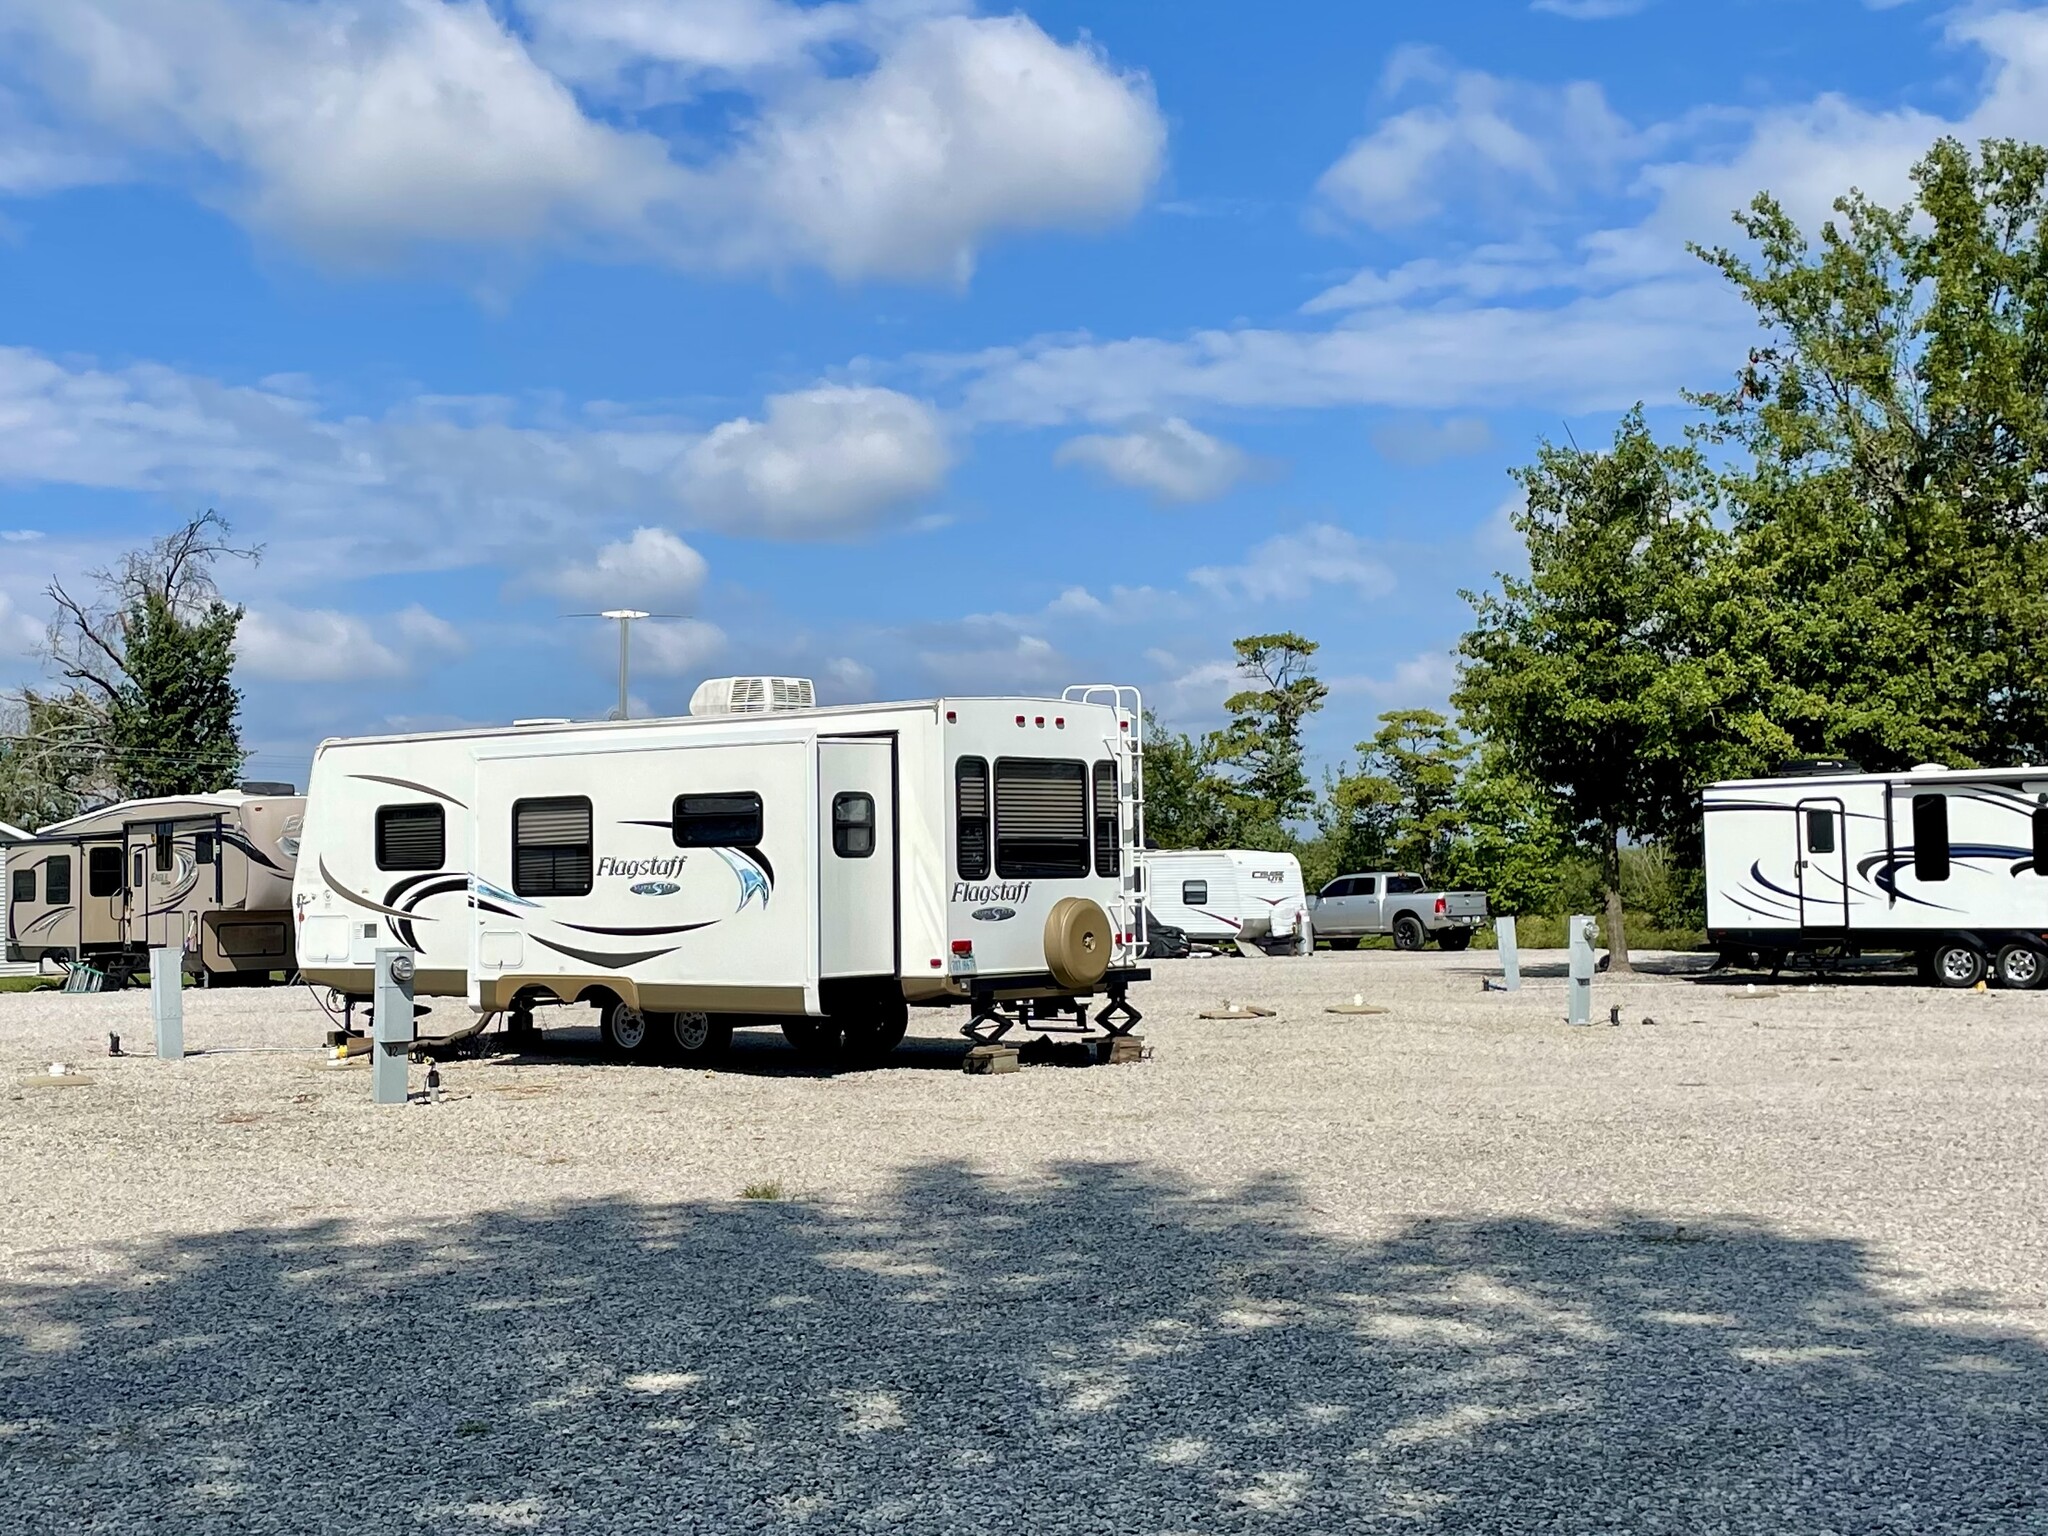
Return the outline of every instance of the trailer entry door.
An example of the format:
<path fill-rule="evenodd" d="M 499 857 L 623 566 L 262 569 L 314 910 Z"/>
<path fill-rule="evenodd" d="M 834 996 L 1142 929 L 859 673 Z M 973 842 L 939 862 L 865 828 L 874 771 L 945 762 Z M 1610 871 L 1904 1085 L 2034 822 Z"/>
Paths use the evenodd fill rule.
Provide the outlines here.
<path fill-rule="evenodd" d="M 894 780 L 894 738 L 826 738 L 819 740 L 818 817 L 820 977 L 829 978 L 897 975 L 897 894 L 898 860 Z"/>
<path fill-rule="evenodd" d="M 1795 869 L 1797 873 L 1802 928 L 1844 931 L 1848 926 L 1847 835 L 1843 801 L 1833 798 L 1800 800 L 1795 811 Z"/>

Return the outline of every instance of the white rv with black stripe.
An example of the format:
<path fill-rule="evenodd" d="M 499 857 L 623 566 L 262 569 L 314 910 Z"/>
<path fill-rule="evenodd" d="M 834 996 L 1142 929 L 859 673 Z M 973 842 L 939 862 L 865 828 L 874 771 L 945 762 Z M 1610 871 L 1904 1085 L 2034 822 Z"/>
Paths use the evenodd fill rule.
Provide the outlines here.
<path fill-rule="evenodd" d="M 1988 979 L 2027 989 L 2048 983 L 2048 767 L 1963 771 L 1931 766 L 1893 774 L 1862 773 L 1847 765 L 1818 765 L 1768 779 L 1715 784 L 1703 794 L 1709 939 L 1726 956 L 1758 955 L 1776 962 L 1797 951 L 1900 951 L 1915 954 L 1929 979 L 1955 987 Z"/>

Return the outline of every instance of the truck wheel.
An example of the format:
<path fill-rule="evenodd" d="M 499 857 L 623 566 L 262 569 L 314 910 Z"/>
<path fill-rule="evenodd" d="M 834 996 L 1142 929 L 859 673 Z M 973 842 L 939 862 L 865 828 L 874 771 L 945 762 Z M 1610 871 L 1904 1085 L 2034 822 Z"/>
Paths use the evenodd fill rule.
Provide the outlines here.
<path fill-rule="evenodd" d="M 1392 930 L 1393 943 L 1396 949 L 1402 951 L 1421 951 L 1427 942 L 1427 934 L 1420 920 L 1412 914 L 1404 913 L 1396 918 Z"/>
<path fill-rule="evenodd" d="M 1330 937 L 1325 941 L 1330 949 L 1334 951 L 1346 952 L 1355 951 L 1360 947 L 1360 939 L 1356 937 Z"/>
<path fill-rule="evenodd" d="M 1933 978 L 1936 985 L 1952 989 L 1972 989 L 1986 977 L 1987 965 L 1985 956 L 1975 945 L 1959 939 L 1939 942 L 1931 952 Z"/>
<path fill-rule="evenodd" d="M 722 1059 L 730 1045 L 733 1029 L 731 1021 L 700 1011 L 683 1011 L 665 1015 L 657 1015 L 657 1042 L 668 1060 L 686 1065 L 698 1065 Z"/>
<path fill-rule="evenodd" d="M 600 1035 L 607 1053 L 625 1060 L 640 1059 L 652 1053 L 649 1048 L 654 1035 L 653 1024 L 648 1015 L 628 1005 L 622 1000 L 614 998 L 604 1004 L 600 1018 Z"/>
<path fill-rule="evenodd" d="M 2000 948 L 1995 961 L 1995 974 L 2000 985 L 2016 990 L 2037 990 L 2048 981 L 2048 956 L 2030 944 L 2013 943 Z"/>
<path fill-rule="evenodd" d="M 1463 928 L 1450 928 L 1440 932 L 1437 937 L 1438 946 L 1445 952 L 1462 952 L 1469 948 L 1472 938 L 1471 930 Z"/>

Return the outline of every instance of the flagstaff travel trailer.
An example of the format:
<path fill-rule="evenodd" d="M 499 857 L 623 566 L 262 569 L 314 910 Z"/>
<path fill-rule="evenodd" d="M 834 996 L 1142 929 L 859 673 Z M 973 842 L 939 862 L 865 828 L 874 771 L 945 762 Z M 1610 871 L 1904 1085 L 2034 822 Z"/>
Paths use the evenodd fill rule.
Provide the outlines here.
<path fill-rule="evenodd" d="M 1245 943 L 1292 952 L 1312 953 L 1313 937 L 1307 926 L 1307 901 L 1300 863 L 1292 854 L 1234 850 L 1208 851 L 1145 851 L 1147 911 L 1160 922 L 1183 929 L 1192 942 L 1214 945 Z"/>
<path fill-rule="evenodd" d="M 1916 956 L 1927 979 L 1948 987 L 1969 987 L 1988 977 L 2015 988 L 2035 988 L 2048 981 L 2048 768 L 1953 770 L 1934 765 L 1894 774 L 1865 774 L 1850 763 L 1797 764 L 1775 778 L 1715 784 L 1703 796 L 1710 942 L 1728 959 L 1756 955 L 1777 963 L 1799 951 L 1902 951 Z"/>
<path fill-rule="evenodd" d="M 1109 995 L 1093 1025 L 1118 1033 L 1134 1019 L 1126 998 L 1143 944 L 1136 853 L 1142 833 L 1141 704 L 1133 688 L 1074 688 L 1060 699 L 983 698 L 816 708 L 796 680 L 738 679 L 699 688 L 691 717 L 521 726 L 324 742 L 316 753 L 295 904 L 303 974 L 353 1000 L 369 996 L 379 947 L 414 950 L 416 994 L 465 998 L 481 1016 L 503 1011 L 516 1032 L 532 1028 L 536 1004 L 595 1004 L 606 1045 L 617 1054 L 714 1055 L 738 1024 L 780 1025 L 799 1048 L 884 1050 L 902 1038 L 909 1006 L 972 1003 L 977 1035 L 1071 1014 L 1070 1028 L 1088 1028 L 1079 998 Z"/>
<path fill-rule="evenodd" d="M 31 962 L 87 963 L 118 985 L 146 965 L 149 950 L 166 947 L 183 951 L 185 970 L 208 981 L 259 981 L 294 968 L 289 899 L 305 802 L 289 784 L 247 784 L 234 791 L 121 802 L 56 823 L 8 849 L 5 934 L 10 954 Z"/>

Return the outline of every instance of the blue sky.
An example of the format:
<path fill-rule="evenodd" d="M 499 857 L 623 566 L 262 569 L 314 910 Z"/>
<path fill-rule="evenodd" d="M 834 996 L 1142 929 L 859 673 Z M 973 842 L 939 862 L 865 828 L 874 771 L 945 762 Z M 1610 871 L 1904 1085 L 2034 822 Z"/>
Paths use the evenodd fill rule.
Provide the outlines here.
<path fill-rule="evenodd" d="M 1682 388 L 1720 385 L 1751 343 L 1748 321 L 1684 243 L 1730 239 L 1729 210 L 1769 187 L 1811 225 L 1850 184 L 1892 199 L 1937 134 L 2041 136 L 2048 117 L 2048 7 L 1817 0 L 1495 0 L 1447 6 L 1050 3 L 987 11 L 952 0 L 350 0 L 0 0 L 0 687 L 35 680 L 42 590 L 211 505 L 267 553 L 228 584 L 247 609 L 241 663 L 255 772 L 296 777 L 320 735 L 605 710 L 613 695 L 611 635 L 565 613 L 626 603 L 687 617 L 642 628 L 634 692 L 647 711 L 679 710 L 702 676 L 763 669 L 812 675 L 828 699 L 1053 689 L 1070 680 L 1134 681 L 1171 722 L 1197 730 L 1218 719 L 1234 635 L 1293 627 L 1320 641 L 1333 695 L 1314 744 L 1334 760 L 1388 708 L 1442 703 L 1470 588 L 1510 561 L 1508 471 L 1546 434 L 1598 440 L 1636 399 L 1676 431 Z"/>

